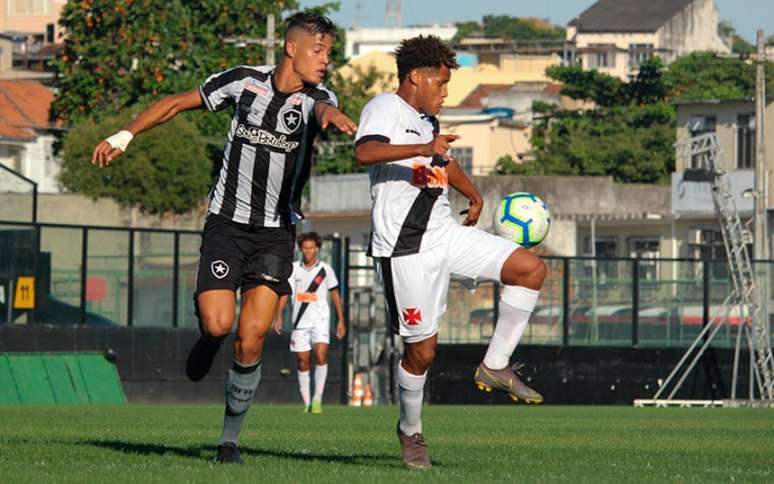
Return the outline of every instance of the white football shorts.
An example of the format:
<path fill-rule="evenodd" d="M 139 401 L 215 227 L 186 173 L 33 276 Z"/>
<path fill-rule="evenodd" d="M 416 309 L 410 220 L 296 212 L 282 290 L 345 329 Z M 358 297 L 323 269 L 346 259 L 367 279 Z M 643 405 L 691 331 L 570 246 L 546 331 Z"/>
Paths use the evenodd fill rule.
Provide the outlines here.
<path fill-rule="evenodd" d="M 428 251 L 397 257 L 375 259 L 376 270 L 383 287 L 394 331 L 410 343 L 422 341 L 435 335 L 438 330 L 438 322 L 446 310 L 448 290 L 451 276 L 467 279 L 500 281 L 501 268 L 511 254 L 521 246 L 516 243 L 473 227 L 454 225 L 450 229 L 443 245 Z"/>
<path fill-rule="evenodd" d="M 321 343 L 330 344 L 330 321 L 316 323 L 308 327 L 293 330 L 291 334 L 290 345 L 291 352 L 310 352 L 314 344 Z"/>

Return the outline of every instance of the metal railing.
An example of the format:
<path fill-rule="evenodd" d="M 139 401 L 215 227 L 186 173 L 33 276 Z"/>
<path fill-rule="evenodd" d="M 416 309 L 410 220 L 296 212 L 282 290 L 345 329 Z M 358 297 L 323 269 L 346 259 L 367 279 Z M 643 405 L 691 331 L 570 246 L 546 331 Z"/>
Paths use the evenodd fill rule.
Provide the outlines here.
<path fill-rule="evenodd" d="M 95 226 L 0 221 L 0 323 L 72 325 L 196 327 L 193 297 L 199 255 L 200 231 Z M 742 317 L 733 313 L 713 318 L 714 311 L 731 289 L 725 261 L 684 259 L 597 259 L 585 257 L 544 257 L 549 270 L 539 301 L 522 342 L 543 345 L 686 346 L 705 325 L 726 323 L 716 344 L 732 346 Z M 347 239 L 327 239 L 320 257 L 332 263 L 339 276 L 346 313 L 352 312 L 349 322 L 366 332 L 366 328 L 384 329 L 386 321 L 384 298 L 370 259 L 361 251 L 350 248 Z M 497 318 L 500 285 L 484 281 L 474 294 L 452 281 L 446 313 L 439 322 L 439 341 L 449 344 L 487 344 Z M 32 277 L 33 290 L 21 294 L 20 284 L 29 284 Z M 771 261 L 765 261 L 767 273 L 772 280 Z M 368 350 L 375 359 L 381 346 Z M 23 304 L 25 294 L 32 298 L 31 304 Z"/>
<path fill-rule="evenodd" d="M 197 327 L 193 297 L 198 266 L 201 231 L 98 226 L 7 221 L 0 221 L 0 323 L 105 326 L 134 326 Z M 341 239 L 327 239 L 320 257 L 330 262 L 339 275 L 343 275 L 341 254 L 342 243 Z M 30 285 L 24 294 L 19 293 L 22 284 Z"/>

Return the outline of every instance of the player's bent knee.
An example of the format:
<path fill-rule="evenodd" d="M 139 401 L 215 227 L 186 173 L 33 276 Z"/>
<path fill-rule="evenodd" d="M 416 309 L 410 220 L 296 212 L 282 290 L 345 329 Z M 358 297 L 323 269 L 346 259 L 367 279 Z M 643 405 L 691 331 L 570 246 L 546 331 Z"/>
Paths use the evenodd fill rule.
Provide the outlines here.
<path fill-rule="evenodd" d="M 504 265 L 502 270 L 501 277 L 503 283 L 507 285 L 521 286 L 536 290 L 541 288 L 547 274 L 547 267 L 544 262 L 532 253 L 524 249 L 518 249 L 509 258 Z"/>
<path fill-rule="evenodd" d="M 237 335 L 234 342 L 234 351 L 238 360 L 244 363 L 251 363 L 260 359 L 262 353 L 264 338 L 262 337 L 244 338 Z"/>
<path fill-rule="evenodd" d="M 403 365 L 406 370 L 413 374 L 422 374 L 426 372 L 434 361 L 435 355 L 435 347 L 426 346 L 419 348 L 415 348 L 410 351 L 407 351 L 403 358 Z"/>
<path fill-rule="evenodd" d="M 537 265 L 532 274 L 532 278 L 538 286 L 542 286 L 543 283 L 547 275 L 547 267 L 544 261 L 536 257 L 537 261 Z"/>
<path fill-rule="evenodd" d="M 220 340 L 225 338 L 230 334 L 233 323 L 233 315 L 229 316 L 228 314 L 217 314 L 209 317 L 205 314 L 202 320 L 202 324 L 201 329 L 204 336 L 210 339 Z"/>
<path fill-rule="evenodd" d="M 297 366 L 298 370 L 302 372 L 306 372 L 310 371 L 310 362 L 306 359 L 298 359 L 297 362 Z"/>

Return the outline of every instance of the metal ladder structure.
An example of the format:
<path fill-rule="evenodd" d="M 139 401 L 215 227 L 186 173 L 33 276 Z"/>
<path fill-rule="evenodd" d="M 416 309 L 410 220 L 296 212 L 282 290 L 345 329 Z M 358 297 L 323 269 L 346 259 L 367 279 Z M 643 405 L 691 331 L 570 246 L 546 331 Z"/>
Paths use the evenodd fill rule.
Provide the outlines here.
<path fill-rule="evenodd" d="M 716 405 L 735 406 L 747 405 L 758 406 L 774 406 L 774 361 L 770 341 L 768 314 L 760 286 L 757 282 L 748 251 L 751 235 L 740 219 L 728 177 L 722 167 L 722 152 L 715 132 L 696 136 L 677 145 L 679 155 L 687 161 L 686 165 L 699 168 L 685 171 L 683 181 L 688 182 L 710 182 L 715 212 L 718 217 L 726 251 L 728 267 L 732 282 L 732 290 L 687 350 L 651 400 L 635 400 L 635 406 L 712 406 Z M 730 399 L 721 402 L 704 400 L 679 400 L 673 399 L 690 373 L 709 347 L 713 339 L 725 324 L 730 324 L 730 315 L 735 310 L 740 319 L 737 332 Z M 750 370 L 748 396 L 747 400 L 738 400 L 736 394 L 738 383 L 743 332 L 747 344 Z"/>

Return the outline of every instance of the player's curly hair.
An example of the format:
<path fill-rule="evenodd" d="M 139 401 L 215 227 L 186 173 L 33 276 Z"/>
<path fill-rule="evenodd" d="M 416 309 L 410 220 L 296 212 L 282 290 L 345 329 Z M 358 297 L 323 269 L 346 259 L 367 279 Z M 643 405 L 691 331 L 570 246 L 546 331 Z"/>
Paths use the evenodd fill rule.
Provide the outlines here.
<path fill-rule="evenodd" d="M 307 241 L 311 241 L 315 243 L 319 249 L 322 247 L 322 240 L 319 234 L 315 232 L 306 232 L 308 233 L 303 233 L 298 237 L 297 242 L 299 248 L 303 247 L 302 246 L 303 242 Z"/>
<path fill-rule="evenodd" d="M 399 82 L 402 82 L 413 69 L 420 68 L 439 68 L 444 65 L 450 69 L 457 69 L 459 66 L 456 60 L 456 56 L 454 52 L 448 44 L 438 37 L 433 35 L 419 35 L 419 36 L 403 40 L 395 51 L 398 73 Z"/>
<path fill-rule="evenodd" d="M 328 34 L 334 37 L 336 36 L 336 25 L 327 17 L 313 12 L 303 11 L 294 14 L 287 19 L 287 28 L 286 32 L 290 32 L 294 28 L 301 28 L 307 32 L 313 34 Z"/>

